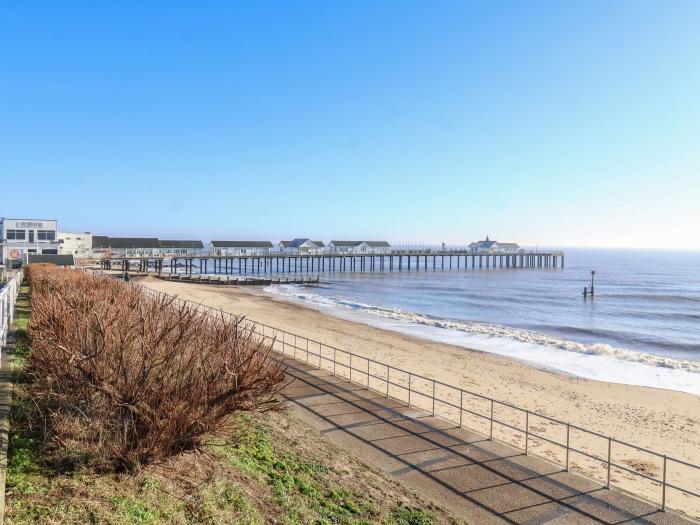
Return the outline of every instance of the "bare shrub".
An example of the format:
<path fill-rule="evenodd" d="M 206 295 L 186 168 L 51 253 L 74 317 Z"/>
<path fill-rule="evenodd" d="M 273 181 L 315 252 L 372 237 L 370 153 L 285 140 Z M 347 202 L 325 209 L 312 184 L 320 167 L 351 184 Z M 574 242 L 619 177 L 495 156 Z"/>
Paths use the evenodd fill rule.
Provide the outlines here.
<path fill-rule="evenodd" d="M 132 470 L 184 451 L 200 449 L 205 435 L 229 430 L 232 413 L 239 410 L 264 410 L 278 407 L 284 374 L 279 363 L 269 357 L 269 347 L 240 322 L 204 314 L 164 297 L 149 298 L 136 286 L 92 276 L 82 272 L 30 264 L 28 271 L 32 316 L 28 331 L 32 349 L 27 366 L 28 390 L 45 418 L 47 440 L 56 445 L 82 451 L 98 466 L 105 469 Z"/>

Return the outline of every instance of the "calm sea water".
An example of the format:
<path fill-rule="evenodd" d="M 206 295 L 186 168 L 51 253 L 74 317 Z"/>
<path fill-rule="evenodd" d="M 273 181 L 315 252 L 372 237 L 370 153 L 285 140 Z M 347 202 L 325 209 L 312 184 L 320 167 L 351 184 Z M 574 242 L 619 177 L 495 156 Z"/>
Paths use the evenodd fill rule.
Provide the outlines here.
<path fill-rule="evenodd" d="M 270 286 L 267 291 L 343 317 L 419 336 L 519 358 L 541 366 L 602 380 L 682 390 L 700 394 L 700 252 L 569 249 L 566 253 L 566 269 L 424 269 L 390 273 L 322 274 L 322 285 L 312 287 Z M 596 298 L 583 299 L 582 288 L 590 282 L 590 270 L 596 270 Z"/>

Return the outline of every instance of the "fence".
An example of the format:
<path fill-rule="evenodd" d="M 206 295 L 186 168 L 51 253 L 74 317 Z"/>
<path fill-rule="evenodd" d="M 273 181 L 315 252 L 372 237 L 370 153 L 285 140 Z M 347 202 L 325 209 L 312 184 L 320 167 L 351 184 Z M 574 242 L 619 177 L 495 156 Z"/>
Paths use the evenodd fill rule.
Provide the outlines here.
<path fill-rule="evenodd" d="M 539 456 L 567 471 L 573 470 L 604 484 L 606 488 L 615 487 L 659 504 L 661 511 L 672 508 L 700 518 L 700 466 L 678 459 L 505 402 L 432 379 L 265 324 L 245 319 L 243 325 L 268 342 L 274 351 L 293 358 L 418 409 L 497 441 L 521 448 L 524 453 Z M 240 320 L 239 316 L 198 303 L 150 289 L 144 288 L 149 295 L 164 295 L 191 306 L 204 313 Z M 612 476 L 626 477 L 624 484 Z"/>
<path fill-rule="evenodd" d="M 20 271 L 4 284 L 0 284 L 0 347 L 6 344 L 9 331 L 13 318 L 14 305 L 19 292 L 22 280 L 23 272 Z"/>

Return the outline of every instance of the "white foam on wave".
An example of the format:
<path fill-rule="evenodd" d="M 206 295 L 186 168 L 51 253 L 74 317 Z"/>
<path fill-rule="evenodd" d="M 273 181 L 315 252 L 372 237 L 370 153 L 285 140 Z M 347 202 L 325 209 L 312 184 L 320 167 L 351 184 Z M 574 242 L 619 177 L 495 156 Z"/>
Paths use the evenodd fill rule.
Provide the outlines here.
<path fill-rule="evenodd" d="M 420 314 L 353 301 L 339 297 L 329 297 L 314 293 L 303 287 L 292 285 L 276 285 L 264 288 L 267 292 L 320 309 L 341 317 L 371 325 L 429 339 L 524 360 L 537 366 L 561 371 L 583 377 L 611 382 L 677 390 L 700 395 L 700 362 L 676 359 L 627 349 L 617 348 L 607 344 L 590 344 L 580 343 L 533 331 L 474 321 L 460 321 L 435 318 Z"/>

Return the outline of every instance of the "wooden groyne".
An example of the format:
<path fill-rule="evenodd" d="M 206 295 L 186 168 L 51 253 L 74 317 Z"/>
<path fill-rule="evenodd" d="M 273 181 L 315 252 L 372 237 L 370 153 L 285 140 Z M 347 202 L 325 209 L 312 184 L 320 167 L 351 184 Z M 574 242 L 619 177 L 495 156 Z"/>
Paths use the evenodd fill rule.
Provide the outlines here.
<path fill-rule="evenodd" d="M 515 253 L 487 253 L 451 252 L 396 252 L 389 254 L 315 254 L 293 255 L 278 254 L 227 256 L 210 256 L 206 254 L 167 257 L 157 256 L 125 256 L 104 258 L 100 262 L 103 269 L 109 270 L 115 267 L 129 271 L 154 271 L 159 274 L 168 273 L 202 274 L 245 275 L 338 272 L 408 271 L 434 269 L 483 269 L 506 268 L 512 269 L 525 268 L 564 268 L 564 253 L 560 251 L 522 251 Z"/>
<path fill-rule="evenodd" d="M 182 274 L 174 273 L 176 274 L 167 274 L 155 275 L 159 279 L 172 281 L 219 285 L 261 285 L 284 284 L 302 284 L 306 285 L 319 283 L 320 279 L 319 275 L 312 277 L 290 276 L 270 278 L 226 276 L 212 275 Z"/>

